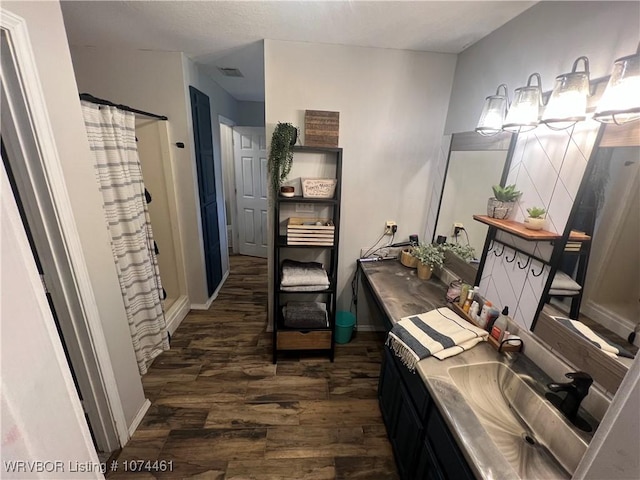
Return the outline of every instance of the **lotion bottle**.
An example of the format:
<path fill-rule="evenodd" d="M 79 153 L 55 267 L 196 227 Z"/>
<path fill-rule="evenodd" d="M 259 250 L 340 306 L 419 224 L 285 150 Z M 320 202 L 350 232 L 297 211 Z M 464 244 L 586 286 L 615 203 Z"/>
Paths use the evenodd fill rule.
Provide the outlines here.
<path fill-rule="evenodd" d="M 467 313 L 469 312 L 471 304 L 473 301 L 473 297 L 474 293 L 473 290 L 469 290 L 468 292 L 466 301 L 464 302 L 463 309 L 464 312 Z"/>
<path fill-rule="evenodd" d="M 482 328 L 486 328 L 487 327 L 488 319 L 488 315 L 490 310 L 492 306 L 492 302 L 488 300 L 486 300 L 484 304 L 480 313 L 479 319 L 479 323 Z"/>
<path fill-rule="evenodd" d="M 479 305 L 477 301 L 473 301 L 469 310 L 469 315 L 474 322 L 478 323 L 479 319 L 478 315 Z"/>

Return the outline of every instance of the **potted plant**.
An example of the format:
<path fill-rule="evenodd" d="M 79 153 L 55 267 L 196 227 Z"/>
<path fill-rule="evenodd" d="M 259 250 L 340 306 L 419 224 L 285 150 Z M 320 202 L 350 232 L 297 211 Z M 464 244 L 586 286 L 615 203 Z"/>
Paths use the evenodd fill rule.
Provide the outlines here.
<path fill-rule="evenodd" d="M 475 250 L 470 244 L 464 245 L 460 243 L 442 243 L 442 248 L 445 252 L 449 251 L 456 255 L 468 263 L 475 258 Z"/>
<path fill-rule="evenodd" d="M 413 254 L 414 245 L 401 250 L 400 259 L 401 264 L 409 268 L 417 268 L 419 262 L 417 258 Z"/>
<path fill-rule="evenodd" d="M 412 253 L 420 262 L 417 267 L 417 274 L 419 279 L 428 280 L 431 276 L 434 268 L 439 268 L 443 266 L 444 260 L 444 252 L 438 245 L 421 243 L 417 246 L 413 247 Z"/>
<path fill-rule="evenodd" d="M 270 179 L 273 192 L 277 195 L 282 182 L 286 179 L 291 170 L 293 159 L 293 153 L 292 148 L 295 144 L 297 140 L 297 128 L 289 123 L 283 123 L 279 122 L 276 127 L 272 136 L 268 161 L 268 170 L 270 174 Z"/>
<path fill-rule="evenodd" d="M 490 217 L 500 219 L 504 219 L 508 218 L 512 211 L 516 201 L 521 194 L 521 192 L 516 190 L 514 185 L 509 185 L 505 187 L 498 185 L 494 185 L 492 188 L 494 193 L 494 197 L 490 198 L 487 205 L 487 215 Z"/>
<path fill-rule="evenodd" d="M 544 226 L 545 222 L 545 218 L 544 216 L 547 211 L 543 208 L 534 206 L 526 209 L 529 215 L 524 221 L 524 226 L 531 230 L 541 230 Z"/>

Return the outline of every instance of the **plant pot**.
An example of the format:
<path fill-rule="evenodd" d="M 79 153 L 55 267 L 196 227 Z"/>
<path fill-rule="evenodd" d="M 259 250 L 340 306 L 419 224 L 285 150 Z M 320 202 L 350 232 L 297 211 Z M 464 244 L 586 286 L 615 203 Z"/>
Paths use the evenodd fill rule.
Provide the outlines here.
<path fill-rule="evenodd" d="M 432 273 L 432 269 L 430 266 L 420 263 L 419 263 L 417 267 L 417 275 L 419 279 L 425 280 L 429 280 L 431 277 Z"/>
<path fill-rule="evenodd" d="M 293 197 L 295 194 L 295 188 L 292 186 L 281 186 L 280 188 L 280 192 L 281 196 L 286 197 Z"/>
<path fill-rule="evenodd" d="M 503 202 L 496 199 L 493 197 L 489 199 L 487 205 L 487 216 L 498 219 L 507 219 L 510 215 L 515 205 L 516 201 L 510 202 Z"/>
<path fill-rule="evenodd" d="M 524 221 L 524 225 L 527 229 L 534 230 L 540 230 L 544 228 L 545 222 L 545 218 L 537 218 L 527 217 Z"/>
<path fill-rule="evenodd" d="M 400 258 L 401 264 L 407 267 L 412 268 L 417 268 L 417 267 L 419 263 L 418 259 L 410 253 L 412 251 L 409 249 L 405 249 L 403 250 L 402 250 Z"/>

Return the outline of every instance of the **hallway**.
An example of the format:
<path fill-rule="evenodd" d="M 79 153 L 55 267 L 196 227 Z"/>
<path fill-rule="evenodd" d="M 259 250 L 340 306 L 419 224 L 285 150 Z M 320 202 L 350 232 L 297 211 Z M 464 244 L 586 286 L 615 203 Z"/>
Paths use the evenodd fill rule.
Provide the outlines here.
<path fill-rule="evenodd" d="M 276 366 L 271 361 L 271 333 L 266 332 L 267 314 L 267 260 L 250 257 L 231 256 L 231 275 L 208 311 L 191 311 L 172 338 L 171 349 L 158 357 L 143 380 L 145 392 L 152 405 L 132 438 L 118 458 L 119 469 L 108 478 L 191 478 L 225 480 L 253 479 L 266 480 L 397 479 L 396 467 L 377 403 L 377 385 L 384 337 L 376 333 L 361 332 L 347 345 L 337 345 L 335 363 L 324 357 L 280 357 Z M 125 473 L 122 466 L 131 460 L 173 461 L 173 472 Z"/>

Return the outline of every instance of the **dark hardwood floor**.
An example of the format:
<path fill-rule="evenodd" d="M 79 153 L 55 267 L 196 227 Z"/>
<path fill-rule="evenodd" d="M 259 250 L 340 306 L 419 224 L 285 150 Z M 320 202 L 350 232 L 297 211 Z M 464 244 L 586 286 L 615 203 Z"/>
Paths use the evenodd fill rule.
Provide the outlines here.
<path fill-rule="evenodd" d="M 224 480 L 257 479 L 261 480 L 398 479 L 396 467 L 377 403 L 376 393 L 384 338 L 381 334 L 360 332 L 350 343 L 337 346 L 334 364 L 325 357 L 302 356 L 280 357 L 276 366 L 271 361 L 271 333 L 266 332 L 267 316 L 267 260 L 232 255 L 230 276 L 209 311 L 191 311 L 172 338 L 171 349 L 158 357 L 143 380 L 145 392 L 152 405 L 132 438 L 118 457 L 119 472 L 112 472 L 108 478 L 190 478 Z M 156 461 L 173 461 L 173 472 L 123 473 L 125 460 Z"/>

